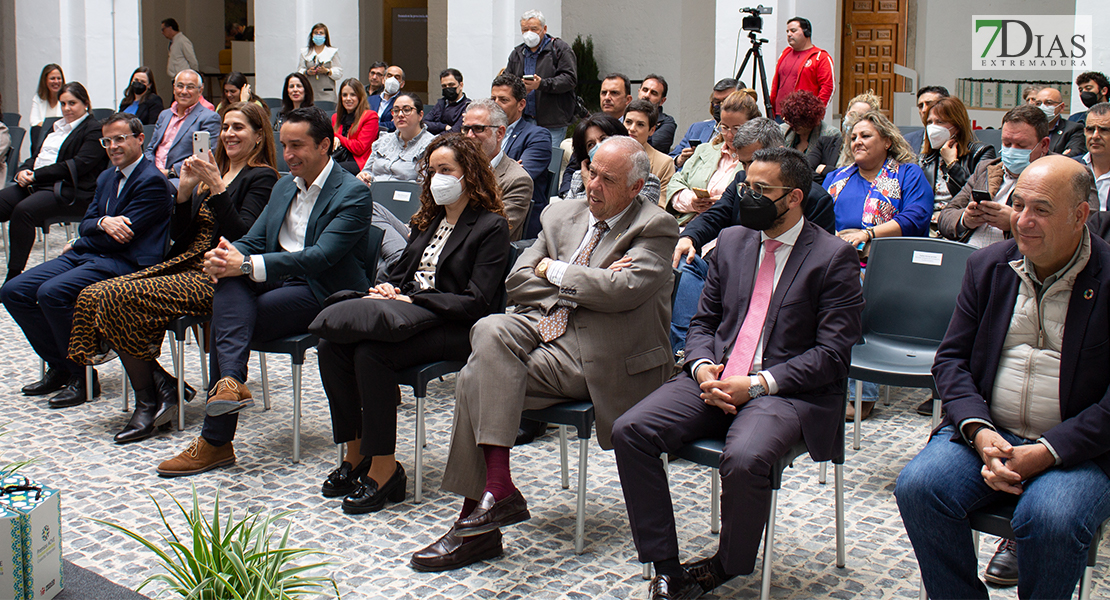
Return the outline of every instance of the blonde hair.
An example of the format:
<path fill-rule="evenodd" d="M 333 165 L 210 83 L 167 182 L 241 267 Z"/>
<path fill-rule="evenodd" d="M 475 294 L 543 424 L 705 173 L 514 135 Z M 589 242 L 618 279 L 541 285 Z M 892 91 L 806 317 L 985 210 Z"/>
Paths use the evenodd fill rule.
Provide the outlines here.
<path fill-rule="evenodd" d="M 745 122 L 762 116 L 756 101 L 748 92 L 754 92 L 754 90 L 746 89 L 732 92 L 721 104 L 721 112 L 742 113 L 745 117 Z M 724 139 L 723 134 L 717 133 L 714 137 L 711 143 L 715 145 L 721 143 Z"/>
<path fill-rule="evenodd" d="M 846 106 L 850 109 L 855 103 L 865 103 L 869 105 L 872 110 L 881 110 L 882 106 L 882 98 L 875 94 L 873 90 L 869 89 L 868 91 L 857 95 L 850 99 Z"/>
<path fill-rule="evenodd" d="M 917 157 L 896 126 L 879 111 L 874 109 L 846 119 L 849 124 L 847 131 L 844 135 L 838 167 L 854 164 L 850 148 L 850 139 L 851 133 L 860 121 L 869 121 L 875 128 L 881 137 L 890 142 L 891 146 L 887 150 L 887 157 L 892 159 L 899 163 L 914 163 Z"/>

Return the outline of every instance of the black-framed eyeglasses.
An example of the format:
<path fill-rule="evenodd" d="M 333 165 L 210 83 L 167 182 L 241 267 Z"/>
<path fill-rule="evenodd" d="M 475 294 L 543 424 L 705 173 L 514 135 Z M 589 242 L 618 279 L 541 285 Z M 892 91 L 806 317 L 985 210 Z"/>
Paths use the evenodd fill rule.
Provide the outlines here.
<path fill-rule="evenodd" d="M 122 144 L 126 141 L 128 137 L 137 136 L 140 134 L 132 133 L 123 135 L 119 135 L 111 137 L 101 137 L 99 140 L 101 146 L 108 149 L 112 144 L 118 145 Z"/>
<path fill-rule="evenodd" d="M 476 134 L 480 134 L 484 133 L 488 129 L 495 129 L 496 127 L 492 125 L 480 124 L 474 125 L 465 125 L 461 126 L 460 130 L 464 135 L 472 132 Z"/>
<path fill-rule="evenodd" d="M 757 182 L 750 183 L 745 182 L 738 185 L 738 194 L 743 195 L 750 191 L 753 199 L 758 200 L 765 196 L 766 190 L 773 189 L 793 190 L 794 188 L 786 186 L 775 186 L 767 185 Z"/>
<path fill-rule="evenodd" d="M 408 115 L 412 114 L 416 112 L 416 108 L 413 106 L 396 106 L 391 109 L 390 113 L 394 116 L 403 115 Z"/>

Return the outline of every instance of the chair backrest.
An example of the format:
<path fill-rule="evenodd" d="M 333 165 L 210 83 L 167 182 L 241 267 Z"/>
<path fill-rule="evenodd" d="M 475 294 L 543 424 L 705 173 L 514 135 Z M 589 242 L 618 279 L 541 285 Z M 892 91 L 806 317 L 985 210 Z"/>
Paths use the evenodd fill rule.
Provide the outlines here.
<path fill-rule="evenodd" d="M 903 137 L 907 135 L 924 129 L 924 126 L 899 126 L 898 128 L 900 132 Z"/>
<path fill-rule="evenodd" d="M 144 124 L 143 128 L 144 138 L 144 143 L 143 141 L 144 148 L 150 144 L 153 135 L 155 130 L 156 126 L 155 124 Z"/>
<path fill-rule="evenodd" d="M 283 102 L 282 98 L 265 97 L 267 98 L 262 98 L 262 101 L 272 110 L 279 110 L 282 108 Z"/>
<path fill-rule="evenodd" d="M 549 178 L 548 183 L 547 198 L 557 196 L 561 179 L 561 171 L 563 156 L 563 152 L 559 149 L 555 149 L 552 154 L 548 169 Z"/>
<path fill-rule="evenodd" d="M 418 212 L 421 206 L 420 199 L 421 187 L 419 183 L 407 181 L 375 181 L 370 185 L 373 201 L 389 211 L 402 222 L 408 224 L 413 216 Z"/>
<path fill-rule="evenodd" d="M 1002 145 L 1001 138 L 1001 129 L 980 129 L 973 132 L 976 139 L 983 143 L 992 145 L 995 149 L 996 153 L 1000 153 Z"/>
<path fill-rule="evenodd" d="M 117 112 L 115 109 L 109 108 L 94 108 L 91 112 L 92 116 L 98 121 L 103 121 L 111 116 Z"/>
<path fill-rule="evenodd" d="M 278 143 L 275 156 L 276 162 L 275 166 L 279 172 L 288 172 L 289 170 L 288 166 L 284 158 L 283 153 L 282 146 Z"/>
<path fill-rule="evenodd" d="M 329 117 L 336 112 L 336 102 L 330 101 L 319 100 L 315 100 L 314 105 L 324 112 Z"/>
<path fill-rule="evenodd" d="M 365 260 L 364 269 L 372 287 L 377 277 L 377 268 L 385 231 L 372 224 L 368 230 L 367 238 L 368 246 Z"/>
<path fill-rule="evenodd" d="M 10 127 L 14 127 L 19 126 L 21 120 L 21 116 L 19 113 L 9 112 L 0 113 L 0 122 L 3 122 L 6 126 Z"/>
<path fill-rule="evenodd" d="M 26 132 L 23 128 L 16 126 L 9 126 L 8 130 L 11 142 L 11 145 L 5 158 L 7 166 L 7 172 L 5 176 L 6 181 L 0 182 L 0 188 L 6 187 L 8 183 L 14 179 L 16 169 L 18 165 L 19 152 Z"/>
<path fill-rule="evenodd" d="M 31 128 L 31 151 L 33 156 L 37 153 L 46 136 L 53 130 L 54 123 L 60 119 L 60 117 L 47 117 L 41 126 Z"/>
<path fill-rule="evenodd" d="M 863 285 L 864 307 L 862 317 L 864 334 L 878 334 L 911 343 L 937 345 L 942 340 L 952 316 L 961 287 L 967 259 L 976 248 L 957 242 L 931 238 L 899 237 L 877 239 L 872 243 Z"/>
<path fill-rule="evenodd" d="M 496 313 L 504 313 L 507 307 L 508 299 L 507 291 L 504 282 L 511 273 L 515 264 L 523 252 L 537 241 L 534 237 L 530 239 L 520 240 L 512 242 L 510 247 L 509 260 L 505 270 L 501 288 L 494 304 Z"/>

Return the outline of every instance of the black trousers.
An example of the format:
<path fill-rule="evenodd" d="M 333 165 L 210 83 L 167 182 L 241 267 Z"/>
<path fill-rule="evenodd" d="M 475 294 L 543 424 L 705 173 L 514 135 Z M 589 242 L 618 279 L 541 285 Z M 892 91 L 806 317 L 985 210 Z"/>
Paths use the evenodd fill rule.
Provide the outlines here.
<path fill-rule="evenodd" d="M 0 222 L 9 220 L 8 270 L 7 279 L 11 279 L 22 272 L 25 267 L 35 239 L 35 228 L 42 226 L 46 219 L 57 216 L 72 216 L 75 221 L 79 221 L 84 214 L 89 202 L 78 202 L 68 205 L 59 200 L 51 189 L 30 192 L 17 184 L 0 190 Z"/>
<path fill-rule="evenodd" d="M 461 323 L 447 323 L 419 333 L 406 340 L 398 342 L 367 341 L 356 343 L 342 344 L 321 340 L 318 349 L 319 364 L 323 385 L 329 402 L 333 426 L 334 441 L 338 444 L 361 438 L 360 453 L 365 456 L 383 456 L 395 454 L 397 434 L 397 407 L 399 392 L 396 373 L 406 368 L 425 363 L 443 360 L 465 361 L 470 352 L 469 333 L 471 322 Z"/>
<path fill-rule="evenodd" d="M 801 425 L 794 407 L 782 397 L 766 396 L 746 402 L 734 417 L 700 399 L 700 387 L 685 372 L 665 384 L 629 410 L 614 423 L 613 438 L 616 460 L 634 540 L 641 562 L 654 562 L 679 556 L 673 509 L 666 476 L 659 456 L 702 438 L 725 438 L 725 444 L 720 463 L 722 531 L 720 537 L 720 554 L 726 573 L 747 575 L 753 571 L 770 504 L 770 471 L 775 462 L 802 438 Z"/>
<path fill-rule="evenodd" d="M 213 298 L 213 315 L 211 323 L 210 384 L 213 388 L 216 382 L 224 376 L 233 376 L 241 382 L 246 382 L 251 341 L 269 341 L 305 332 L 322 307 L 304 279 L 297 278 L 276 282 L 259 283 L 242 276 L 222 279 L 217 283 Z M 238 412 L 214 417 L 206 415 L 201 434 L 207 440 L 224 443 L 232 441 L 237 427 Z"/>

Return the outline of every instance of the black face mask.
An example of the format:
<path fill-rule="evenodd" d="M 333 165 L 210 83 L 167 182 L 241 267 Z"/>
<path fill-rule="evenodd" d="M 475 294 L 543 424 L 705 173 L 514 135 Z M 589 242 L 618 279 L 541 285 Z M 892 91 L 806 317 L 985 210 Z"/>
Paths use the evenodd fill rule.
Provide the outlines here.
<path fill-rule="evenodd" d="M 753 197 L 752 190 L 748 189 L 741 197 L 738 206 L 738 213 L 740 225 L 758 231 L 764 231 L 772 228 L 787 211 L 778 212 L 777 202 L 788 195 L 789 191 L 778 198 L 773 199 L 766 196 L 760 196 L 758 200 Z"/>
<path fill-rule="evenodd" d="M 458 88 L 455 88 L 446 87 L 442 89 L 442 96 L 449 102 L 453 102 L 457 100 L 459 96 Z"/>
<path fill-rule="evenodd" d="M 1093 106 L 1099 102 L 1099 96 L 1095 92 L 1085 91 L 1080 93 L 1080 97 L 1081 101 L 1085 107 L 1089 108 Z"/>
<path fill-rule="evenodd" d="M 141 95 L 145 93 L 148 89 L 146 85 L 138 81 L 132 83 L 130 90 L 136 95 Z"/>

